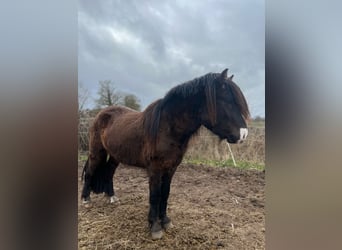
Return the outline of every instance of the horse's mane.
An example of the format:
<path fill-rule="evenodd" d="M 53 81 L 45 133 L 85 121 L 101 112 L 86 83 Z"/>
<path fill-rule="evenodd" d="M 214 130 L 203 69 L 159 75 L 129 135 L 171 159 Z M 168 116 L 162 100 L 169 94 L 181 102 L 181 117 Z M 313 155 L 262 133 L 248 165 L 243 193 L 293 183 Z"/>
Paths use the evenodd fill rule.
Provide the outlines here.
<path fill-rule="evenodd" d="M 181 84 L 174 87 L 168 91 L 163 99 L 164 102 L 168 102 L 169 100 L 175 98 L 173 97 L 177 96 L 185 98 L 192 96 L 204 90 L 202 89 L 209 86 L 213 86 L 212 82 L 221 74 L 213 73 L 209 73 L 205 75 L 186 82 Z"/>
<path fill-rule="evenodd" d="M 240 112 L 244 118 L 246 120 L 250 119 L 250 113 L 247 102 L 240 88 L 232 81 L 231 82 L 230 80 L 229 85 L 231 88 L 232 94 L 235 102 Z"/>
<path fill-rule="evenodd" d="M 149 144 L 146 148 L 147 148 L 147 150 L 146 154 L 151 155 L 155 151 L 157 136 L 159 128 L 161 112 L 162 110 L 161 106 L 162 102 L 162 99 L 158 99 L 152 103 L 144 110 L 143 115 L 143 128 Z"/>
<path fill-rule="evenodd" d="M 216 101 L 215 88 L 214 84 L 210 84 L 220 75 L 213 73 L 209 73 L 205 75 L 186 82 L 176 86 L 169 90 L 163 98 L 156 101 L 152 103 L 145 109 L 144 114 L 144 130 L 152 148 L 151 150 L 154 151 L 157 139 L 160 121 L 161 112 L 165 106 L 170 104 L 175 98 L 186 98 L 197 94 L 205 88 L 207 102 L 209 113 L 213 122 L 216 118 L 215 112 L 216 108 Z"/>
<path fill-rule="evenodd" d="M 213 125 L 216 121 L 216 87 L 213 81 L 219 77 L 220 73 L 209 73 L 205 75 L 186 82 L 176 86 L 169 90 L 164 97 L 150 104 L 144 111 L 144 130 L 150 144 L 152 152 L 154 152 L 157 140 L 161 115 L 163 109 L 168 105 L 173 105 L 172 101 L 178 98 L 184 99 L 195 95 L 204 91 L 206 99 L 206 104 L 210 120 Z M 249 119 L 249 109 L 246 100 L 239 87 L 229 79 L 229 85 L 231 89 L 234 100 L 245 119 Z"/>

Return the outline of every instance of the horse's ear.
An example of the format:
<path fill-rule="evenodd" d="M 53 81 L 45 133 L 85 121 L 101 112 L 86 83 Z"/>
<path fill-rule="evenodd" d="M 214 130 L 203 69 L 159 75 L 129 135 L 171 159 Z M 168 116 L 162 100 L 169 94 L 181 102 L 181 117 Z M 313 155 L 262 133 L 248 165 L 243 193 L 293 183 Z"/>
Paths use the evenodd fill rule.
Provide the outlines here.
<path fill-rule="evenodd" d="M 222 79 L 227 79 L 227 76 L 228 68 L 224 69 L 226 70 L 223 70 L 220 76 Z"/>
<path fill-rule="evenodd" d="M 232 74 L 229 78 L 231 81 L 233 79 L 234 75 Z"/>

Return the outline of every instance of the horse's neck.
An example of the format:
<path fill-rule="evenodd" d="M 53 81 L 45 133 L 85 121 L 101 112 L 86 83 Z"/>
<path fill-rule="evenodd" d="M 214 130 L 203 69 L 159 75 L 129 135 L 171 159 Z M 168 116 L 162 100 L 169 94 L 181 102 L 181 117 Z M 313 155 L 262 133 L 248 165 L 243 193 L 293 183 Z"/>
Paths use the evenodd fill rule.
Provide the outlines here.
<path fill-rule="evenodd" d="M 169 124 L 172 128 L 171 132 L 177 137 L 182 138 L 185 140 L 187 140 L 198 130 L 201 125 L 198 112 L 200 108 L 195 106 L 191 103 L 181 103 L 179 102 L 173 106 L 168 116 Z"/>

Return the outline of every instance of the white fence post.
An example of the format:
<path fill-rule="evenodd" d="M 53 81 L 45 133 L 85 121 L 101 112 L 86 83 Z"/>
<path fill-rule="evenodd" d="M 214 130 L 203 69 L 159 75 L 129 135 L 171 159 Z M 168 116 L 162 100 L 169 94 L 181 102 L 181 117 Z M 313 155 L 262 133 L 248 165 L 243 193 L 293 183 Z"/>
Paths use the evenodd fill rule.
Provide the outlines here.
<path fill-rule="evenodd" d="M 231 154 L 234 166 L 236 167 L 236 164 L 235 159 L 233 154 L 229 143 L 227 141 L 227 143 L 229 150 L 230 154 Z"/>

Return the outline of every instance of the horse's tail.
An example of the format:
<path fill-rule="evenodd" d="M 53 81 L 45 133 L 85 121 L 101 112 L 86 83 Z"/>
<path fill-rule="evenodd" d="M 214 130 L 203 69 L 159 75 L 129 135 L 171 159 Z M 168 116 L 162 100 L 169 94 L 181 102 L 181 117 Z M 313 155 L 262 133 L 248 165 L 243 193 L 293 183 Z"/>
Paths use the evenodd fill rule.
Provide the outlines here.
<path fill-rule="evenodd" d="M 87 167 L 88 169 L 89 162 L 89 158 L 88 156 L 86 163 L 85 163 L 82 171 L 81 180 L 84 181 L 84 177 Z"/>
<path fill-rule="evenodd" d="M 93 124 L 90 128 L 89 135 L 89 156 L 84 166 L 82 174 L 82 180 L 84 177 L 84 183 L 85 187 L 84 190 L 86 190 L 82 196 L 86 197 L 91 190 L 95 193 L 101 193 L 113 188 L 112 187 L 112 180 L 114 172 L 114 168 L 107 159 L 108 158 L 108 154 L 103 144 L 101 136 L 102 132 L 108 125 L 113 115 L 109 112 L 100 112 L 96 117 Z"/>

